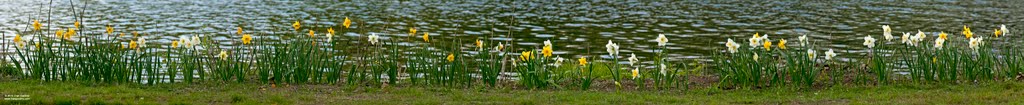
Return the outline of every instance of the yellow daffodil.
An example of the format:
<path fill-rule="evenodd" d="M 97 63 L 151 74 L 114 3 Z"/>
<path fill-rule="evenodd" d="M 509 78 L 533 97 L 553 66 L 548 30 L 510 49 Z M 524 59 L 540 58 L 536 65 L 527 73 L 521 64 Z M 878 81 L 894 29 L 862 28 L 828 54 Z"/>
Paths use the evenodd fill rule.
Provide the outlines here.
<path fill-rule="evenodd" d="M 532 54 L 532 51 L 525 51 L 521 53 L 522 55 L 520 56 L 520 60 L 525 61 L 529 60 L 534 58 Z"/>
<path fill-rule="evenodd" d="M 933 57 L 933 63 L 937 63 L 937 57 Z"/>
<path fill-rule="evenodd" d="M 136 41 L 132 40 L 131 42 L 130 40 L 129 47 L 129 48 L 134 49 L 138 48 L 138 43 Z"/>
<path fill-rule="evenodd" d="M 106 28 L 106 33 L 108 34 L 112 34 L 113 30 L 114 30 L 113 27 L 112 27 L 108 24 Z"/>
<path fill-rule="evenodd" d="M 784 39 L 781 39 L 778 44 L 777 46 L 781 49 L 785 50 L 786 48 L 786 47 L 785 43 L 788 42 Z"/>
<path fill-rule="evenodd" d="M 300 22 L 299 21 L 295 21 L 292 25 L 293 26 L 295 30 L 299 30 L 301 26 Z"/>
<path fill-rule="evenodd" d="M 639 76 L 639 72 L 638 68 L 636 68 L 631 71 L 632 77 L 632 79 L 637 79 L 640 75 Z"/>
<path fill-rule="evenodd" d="M 409 35 L 412 36 L 416 34 L 417 30 L 414 28 L 409 28 Z"/>
<path fill-rule="evenodd" d="M 335 30 L 332 29 L 334 28 L 329 28 L 328 31 L 329 35 L 331 35 L 335 34 Z"/>
<path fill-rule="evenodd" d="M 940 32 L 939 37 L 940 38 L 945 39 L 943 40 L 948 40 L 948 37 L 947 36 L 949 35 L 943 32 Z"/>
<path fill-rule="evenodd" d="M 64 34 L 63 38 L 67 40 L 70 40 L 73 35 L 77 33 L 76 32 L 75 29 L 68 29 L 68 31 Z"/>
<path fill-rule="evenodd" d="M 768 41 L 765 41 L 763 45 L 763 47 L 764 47 L 766 51 L 771 51 L 771 48 L 772 42 Z"/>
<path fill-rule="evenodd" d="M 79 29 L 80 25 L 80 22 L 79 21 L 75 21 L 74 23 L 75 29 Z"/>
<path fill-rule="evenodd" d="M 423 35 L 423 38 L 425 42 L 429 42 L 429 33 L 425 32 Z"/>
<path fill-rule="evenodd" d="M 483 50 L 483 46 L 484 46 L 482 41 L 479 39 L 478 38 L 475 42 L 475 44 L 478 49 L 478 51 L 482 51 Z"/>
<path fill-rule="evenodd" d="M 227 56 L 228 56 L 226 51 L 221 51 L 219 55 L 218 55 L 220 59 L 221 57 L 221 60 L 227 60 Z"/>
<path fill-rule="evenodd" d="M 449 62 L 453 62 L 455 60 L 455 56 L 451 53 L 447 56 L 447 59 Z"/>
<path fill-rule="evenodd" d="M 242 43 L 245 44 L 250 44 L 252 39 L 252 36 L 249 34 L 244 34 L 241 39 Z"/>
<path fill-rule="evenodd" d="M 237 31 L 236 34 L 241 35 L 243 35 L 243 31 L 242 27 L 237 27 Z"/>
<path fill-rule="evenodd" d="M 552 50 L 551 46 L 546 46 L 542 48 L 542 51 L 541 51 L 544 57 L 549 57 L 551 56 L 553 51 Z"/>
<path fill-rule="evenodd" d="M 179 44 L 179 41 L 172 41 L 171 46 L 173 48 L 177 48 Z"/>
<path fill-rule="evenodd" d="M 350 20 L 347 16 L 344 20 L 343 25 L 345 28 L 349 28 L 351 24 L 351 21 Z"/>
<path fill-rule="evenodd" d="M 579 65 L 584 66 L 586 65 L 587 61 L 585 57 L 581 57 L 578 61 L 579 61 Z"/>
<path fill-rule="evenodd" d="M 964 25 L 963 32 L 962 32 L 968 39 L 973 38 L 972 35 L 973 37 L 973 32 L 971 32 L 970 28 L 968 26 Z"/>
<path fill-rule="evenodd" d="M 55 37 L 58 38 L 62 38 L 66 31 L 62 29 L 58 30 L 57 31 L 55 34 Z"/>
<path fill-rule="evenodd" d="M 309 30 L 309 34 L 308 34 L 311 38 L 315 37 L 315 34 L 313 30 Z"/>
<path fill-rule="evenodd" d="M 21 42 L 22 41 L 22 37 L 18 34 L 15 34 L 15 36 L 13 40 L 13 41 L 17 43 L 17 42 Z"/>
<path fill-rule="evenodd" d="M 496 45 L 495 50 L 499 51 L 503 51 L 504 46 L 503 45 L 500 41 L 497 46 Z"/>
<path fill-rule="evenodd" d="M 32 23 L 34 30 L 39 30 L 41 27 L 41 25 L 38 20 L 34 20 L 33 25 Z"/>
<path fill-rule="evenodd" d="M 994 29 L 994 36 L 998 38 L 1002 33 L 1001 30 L 997 29 Z"/>

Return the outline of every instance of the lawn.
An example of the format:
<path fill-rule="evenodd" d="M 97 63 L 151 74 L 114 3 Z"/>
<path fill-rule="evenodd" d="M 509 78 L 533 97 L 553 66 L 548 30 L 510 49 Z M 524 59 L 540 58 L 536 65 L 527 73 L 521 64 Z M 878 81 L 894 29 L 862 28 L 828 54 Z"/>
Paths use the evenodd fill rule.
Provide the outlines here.
<path fill-rule="evenodd" d="M 353 86 L 321 85 L 280 85 L 270 89 L 269 85 L 250 83 L 217 83 L 184 85 L 184 84 L 137 85 L 100 84 L 73 82 L 6 81 L 0 83 L 0 94 L 5 96 L 28 95 L 29 100 L 10 100 L 0 101 L 0 104 L 119 104 L 353 104 L 357 105 L 368 104 L 1024 104 L 1024 84 L 1015 82 L 1001 83 L 957 84 L 859 86 L 841 86 L 828 88 L 805 90 L 788 88 L 740 89 L 725 90 L 713 88 L 692 89 L 688 90 L 628 91 L 539 90 L 497 89 L 480 87 L 460 89 L 407 86 L 399 86 L 383 88 L 361 88 Z"/>

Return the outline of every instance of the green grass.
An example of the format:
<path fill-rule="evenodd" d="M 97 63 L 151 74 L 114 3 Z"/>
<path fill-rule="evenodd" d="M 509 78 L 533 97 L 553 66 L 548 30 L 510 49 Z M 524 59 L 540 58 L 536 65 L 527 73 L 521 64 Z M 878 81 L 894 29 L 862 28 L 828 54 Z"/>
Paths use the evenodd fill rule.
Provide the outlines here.
<path fill-rule="evenodd" d="M 212 83 L 187 85 L 175 84 L 159 84 L 151 86 L 103 84 L 72 82 L 14 81 L 12 82 L 0 82 L 0 95 L 29 95 L 31 99 L 26 101 L 0 101 L 0 104 L 25 103 L 31 104 L 90 103 L 121 104 L 336 104 L 340 103 L 357 104 L 1024 104 L 1024 100 L 1019 99 L 1024 93 L 1024 84 L 1016 82 L 996 83 L 988 83 L 973 85 L 953 85 L 949 84 L 929 85 L 912 85 L 904 84 L 877 86 L 847 86 L 810 90 L 802 90 L 790 88 L 777 88 L 750 90 L 725 90 L 709 88 L 680 91 L 624 91 L 536 90 L 490 89 L 481 88 L 461 89 L 416 87 L 408 88 L 348 88 L 344 86 L 326 85 L 280 85 L 276 88 L 260 90 L 269 86 L 253 83 Z"/>

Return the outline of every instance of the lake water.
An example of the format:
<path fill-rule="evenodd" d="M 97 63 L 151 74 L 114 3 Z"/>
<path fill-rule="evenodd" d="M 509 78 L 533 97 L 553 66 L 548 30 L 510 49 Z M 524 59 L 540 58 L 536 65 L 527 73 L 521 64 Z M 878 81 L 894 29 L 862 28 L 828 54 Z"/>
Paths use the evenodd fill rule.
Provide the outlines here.
<path fill-rule="evenodd" d="M 332 27 L 344 34 L 335 38 L 365 44 L 365 36 L 376 32 L 385 38 L 409 39 L 408 28 L 415 27 L 421 32 L 430 32 L 434 41 L 459 41 L 467 50 L 473 47 L 472 40 L 481 39 L 488 42 L 503 41 L 515 41 L 517 46 L 537 46 L 545 40 L 553 41 L 556 55 L 568 58 L 584 56 L 600 56 L 607 58 L 604 46 L 610 39 L 619 44 L 623 54 L 635 53 L 642 59 L 652 56 L 657 43 L 653 39 L 659 34 L 664 34 L 670 38 L 667 49 L 670 60 L 709 60 L 708 54 L 723 52 L 725 40 L 731 38 L 746 46 L 746 39 L 755 33 L 769 34 L 773 40 L 784 38 L 794 43 L 798 35 L 808 35 L 817 45 L 818 51 L 831 49 L 853 53 L 841 55 L 840 58 L 857 58 L 864 49 L 862 37 L 868 35 L 882 40 L 882 25 L 891 25 L 895 33 L 923 31 L 934 37 L 939 31 L 959 35 L 962 25 L 969 25 L 980 35 L 989 36 L 998 25 L 1005 24 L 1013 30 L 1021 30 L 1020 25 L 1024 19 L 1024 1 L 1013 0 L 999 1 L 884 1 L 880 0 L 858 1 L 767 1 L 751 0 L 735 1 L 657 0 L 479 0 L 427 0 L 393 1 L 389 0 L 317 1 L 258 1 L 208 0 L 204 1 L 184 0 L 102 0 L 94 1 L 0 0 L 0 32 L 5 34 L 5 40 L 12 38 L 13 34 L 28 30 L 33 19 L 40 19 L 46 29 L 59 29 L 71 27 L 76 18 L 82 19 L 85 33 L 100 34 L 108 24 L 117 28 L 117 32 L 139 31 L 152 44 L 166 45 L 182 36 L 199 35 L 210 37 L 224 48 L 239 44 L 233 41 L 241 36 L 233 34 L 240 25 L 249 33 L 255 33 L 258 40 L 288 40 L 287 36 L 292 34 L 269 34 L 275 32 L 294 32 L 290 25 L 295 21 L 301 21 L 304 27 L 314 27 L 320 33 L 326 33 L 326 27 Z M 341 21 L 346 17 L 353 19 L 353 28 L 341 30 Z M 419 39 L 402 43 L 422 43 Z M 1012 31 L 1010 35 L 1022 35 Z"/>

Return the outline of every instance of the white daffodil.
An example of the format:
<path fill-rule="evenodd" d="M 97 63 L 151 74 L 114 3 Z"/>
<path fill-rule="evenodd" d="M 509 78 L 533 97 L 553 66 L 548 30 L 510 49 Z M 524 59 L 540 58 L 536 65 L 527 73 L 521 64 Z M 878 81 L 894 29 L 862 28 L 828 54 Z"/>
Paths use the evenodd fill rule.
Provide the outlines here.
<path fill-rule="evenodd" d="M 919 43 L 925 40 L 927 36 L 921 31 L 919 29 L 919 31 L 914 37 L 913 41 L 915 44 L 916 46 L 916 43 Z"/>
<path fill-rule="evenodd" d="M 728 39 L 726 43 L 726 47 L 727 47 L 729 52 L 732 53 L 736 53 L 738 49 L 741 46 L 739 45 L 730 38 L 731 39 Z"/>
<path fill-rule="evenodd" d="M 942 49 L 942 48 L 944 44 L 945 39 L 940 38 L 936 38 L 934 48 L 938 49 Z"/>
<path fill-rule="evenodd" d="M 500 41 L 497 46 L 495 46 L 494 50 L 499 52 L 503 50 L 504 47 L 502 43 Z"/>
<path fill-rule="evenodd" d="M 832 49 L 828 49 L 830 50 L 825 53 L 825 58 L 826 60 L 830 60 L 836 56 L 837 55 Z"/>
<path fill-rule="evenodd" d="M 903 35 L 901 37 L 901 42 L 905 44 L 910 44 L 910 39 L 909 41 L 910 33 L 903 33 Z"/>
<path fill-rule="evenodd" d="M 756 53 L 754 53 L 753 58 L 754 61 L 758 61 L 759 59 L 759 55 Z"/>
<path fill-rule="evenodd" d="M 668 41 L 667 37 L 663 34 L 659 34 L 659 36 L 655 39 L 658 43 L 658 46 L 664 46 L 666 45 Z"/>
<path fill-rule="evenodd" d="M 146 46 L 146 41 L 143 37 L 139 37 L 137 43 L 138 41 L 139 46 L 142 47 L 146 47 L 147 45 Z"/>
<path fill-rule="evenodd" d="M 327 42 L 331 42 L 333 39 L 334 34 L 332 33 L 327 33 L 326 35 L 327 39 L 328 37 Z"/>
<path fill-rule="evenodd" d="M 606 44 L 607 52 L 609 52 L 609 55 L 615 57 L 613 56 L 618 55 L 619 50 L 619 46 L 611 41 L 610 39 L 608 42 L 608 44 Z"/>
<path fill-rule="evenodd" d="M 969 48 L 976 50 L 979 49 L 979 46 L 984 45 L 983 41 L 983 37 L 980 37 L 976 38 L 971 38 L 969 41 Z"/>
<path fill-rule="evenodd" d="M 809 59 L 814 60 L 816 58 L 816 54 L 814 50 L 812 49 L 808 49 L 807 51 L 808 57 Z"/>
<path fill-rule="evenodd" d="M 803 46 L 806 46 L 807 42 L 807 35 L 803 35 L 799 37 L 798 38 L 799 42 L 800 40 L 800 44 L 803 48 Z"/>
<path fill-rule="evenodd" d="M 1000 31 L 1001 31 L 1003 35 L 1001 36 L 1004 36 L 1008 34 L 1008 28 L 1007 30 L 1006 25 L 1001 25 L 1000 27 Z"/>
<path fill-rule="evenodd" d="M 560 57 L 556 57 L 555 60 L 556 61 L 554 65 L 556 67 L 560 67 L 558 66 L 562 65 L 562 63 L 564 60 L 564 58 Z"/>
<path fill-rule="evenodd" d="M 867 37 L 864 37 L 865 42 L 862 44 L 868 47 L 869 48 L 873 48 L 875 44 L 873 43 L 877 40 L 875 39 L 870 36 L 865 36 Z"/>
<path fill-rule="evenodd" d="M 553 46 L 550 40 L 547 40 L 543 42 L 544 46 L 546 47 Z"/>
<path fill-rule="evenodd" d="M 227 60 L 227 56 L 228 56 L 226 51 L 221 51 L 219 55 L 217 56 L 223 60 Z"/>
<path fill-rule="evenodd" d="M 629 61 L 631 66 L 632 66 L 639 62 L 639 61 L 635 54 L 631 53 L 630 55 L 632 56 L 626 59 L 630 60 Z"/>
<path fill-rule="evenodd" d="M 666 70 L 667 66 L 663 63 L 661 64 L 660 65 L 660 74 L 663 75 L 667 75 L 667 71 Z"/>
<path fill-rule="evenodd" d="M 180 38 L 179 41 L 183 47 L 190 48 L 191 46 L 191 40 L 190 40 L 185 36 L 180 36 L 182 37 L 178 37 Z"/>
<path fill-rule="evenodd" d="M 368 36 L 368 40 L 372 45 L 376 45 L 379 41 L 377 40 L 379 40 L 379 36 L 377 35 L 375 34 L 377 33 L 370 33 L 372 34 Z"/>
<path fill-rule="evenodd" d="M 891 29 L 888 25 L 883 25 L 883 27 L 882 27 L 884 32 L 883 33 L 884 37 L 887 41 L 891 41 L 893 38 L 892 34 L 891 33 L 892 30 Z"/>
<path fill-rule="evenodd" d="M 754 36 L 747 40 L 750 42 L 749 45 L 755 48 L 762 44 L 761 41 L 762 41 L 762 37 L 757 34 L 754 35 Z"/>
<path fill-rule="evenodd" d="M 191 40 L 191 44 L 194 45 L 200 45 L 201 43 L 201 41 L 199 37 L 197 36 L 192 36 Z"/>

